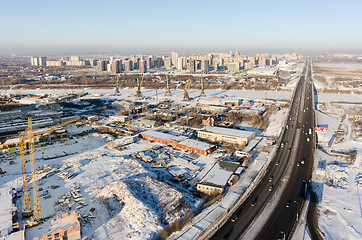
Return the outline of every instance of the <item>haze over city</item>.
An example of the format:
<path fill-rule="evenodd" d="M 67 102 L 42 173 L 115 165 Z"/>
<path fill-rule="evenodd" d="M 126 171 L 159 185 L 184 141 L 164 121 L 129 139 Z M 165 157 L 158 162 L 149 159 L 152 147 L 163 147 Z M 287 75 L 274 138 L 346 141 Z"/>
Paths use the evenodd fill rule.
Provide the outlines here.
<path fill-rule="evenodd" d="M 27 54 L 40 55 L 50 54 L 123 53 L 162 53 L 177 51 L 182 53 L 227 51 L 233 49 L 245 52 L 280 52 L 297 51 L 322 53 L 362 51 L 362 32 L 358 30 L 362 22 L 361 12 L 362 2 L 357 0 L 343 2 L 339 1 L 238 1 L 233 0 L 221 2 L 217 1 L 105 1 L 22 1 L 2 1 L 0 13 L 1 28 L 0 54 Z"/>
<path fill-rule="evenodd" d="M 0 178 L 0 240 L 99 240 L 108 239 L 153 240 L 271 240 L 307 240 L 362 239 L 362 196 L 362 30 L 362 1 L 242 1 L 187 0 L 181 1 L 96 1 L 92 0 L 36 1 L 2 1 L 0 5 Z"/>

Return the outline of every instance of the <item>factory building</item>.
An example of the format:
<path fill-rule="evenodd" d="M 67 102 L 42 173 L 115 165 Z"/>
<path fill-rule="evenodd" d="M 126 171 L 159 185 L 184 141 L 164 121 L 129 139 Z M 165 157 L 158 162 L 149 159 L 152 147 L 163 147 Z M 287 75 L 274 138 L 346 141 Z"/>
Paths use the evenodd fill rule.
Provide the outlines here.
<path fill-rule="evenodd" d="M 198 191 L 208 195 L 212 195 L 221 194 L 224 190 L 227 185 L 232 185 L 237 177 L 234 173 L 240 167 L 239 163 L 227 161 L 217 161 L 211 168 L 197 184 L 197 189 Z"/>
<path fill-rule="evenodd" d="M 181 149 L 186 150 L 192 151 L 191 152 L 203 155 L 207 155 L 215 151 L 216 150 L 216 146 L 203 142 L 191 139 L 187 139 L 178 143 L 178 147 Z"/>
<path fill-rule="evenodd" d="M 209 154 L 216 150 L 216 146 L 210 144 L 195 140 L 189 139 L 187 137 L 183 136 L 177 136 L 169 134 L 158 132 L 153 130 L 149 130 L 141 133 L 142 138 L 159 143 L 167 145 L 170 145 L 184 150 L 188 150 L 194 153 L 205 155 Z"/>
<path fill-rule="evenodd" d="M 206 126 L 200 130 L 199 130 L 197 134 L 198 138 L 205 139 L 214 142 L 223 142 L 242 145 L 247 145 L 249 141 L 256 137 L 254 132 L 253 132 L 234 129 L 219 127 Z"/>
<path fill-rule="evenodd" d="M 0 112 L 0 122 L 8 120 L 12 120 L 17 118 L 21 118 L 22 117 L 22 113 L 21 110 L 15 110 L 13 111 L 8 111 Z"/>

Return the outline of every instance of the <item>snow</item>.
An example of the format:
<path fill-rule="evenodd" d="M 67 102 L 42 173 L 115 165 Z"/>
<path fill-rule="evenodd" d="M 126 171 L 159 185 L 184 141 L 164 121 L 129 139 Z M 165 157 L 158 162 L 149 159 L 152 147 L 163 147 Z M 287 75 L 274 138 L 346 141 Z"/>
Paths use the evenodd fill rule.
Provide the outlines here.
<path fill-rule="evenodd" d="M 340 68 L 345 69 L 349 71 L 362 70 L 362 64 L 355 64 L 339 63 L 320 63 L 316 64 L 320 67 L 333 68 Z"/>
<path fill-rule="evenodd" d="M 186 139 L 186 140 L 179 142 L 179 144 L 198 149 L 206 151 L 214 146 L 215 145 L 212 145 L 208 143 L 195 140 L 191 139 Z"/>
<path fill-rule="evenodd" d="M 239 130 L 226 128 L 221 127 L 207 126 L 201 129 L 201 130 L 214 133 L 220 134 L 227 135 L 244 138 L 250 139 L 251 137 L 255 135 L 255 133 L 253 132 Z"/>

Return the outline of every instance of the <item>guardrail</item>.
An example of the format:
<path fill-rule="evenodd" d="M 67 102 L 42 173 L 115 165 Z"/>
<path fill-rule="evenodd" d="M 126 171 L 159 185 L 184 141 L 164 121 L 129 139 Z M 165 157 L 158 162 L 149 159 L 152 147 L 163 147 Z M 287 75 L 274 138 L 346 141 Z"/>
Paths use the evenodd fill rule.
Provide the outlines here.
<path fill-rule="evenodd" d="M 199 240 L 208 239 L 212 235 L 219 229 L 221 225 L 220 223 L 229 218 L 234 214 L 237 209 L 244 201 L 248 197 L 255 187 L 265 175 L 265 171 L 267 167 L 270 163 L 273 158 L 275 157 L 276 151 L 279 147 L 281 143 L 281 136 L 283 136 L 285 132 L 286 121 L 289 119 L 293 104 L 295 100 L 295 96 L 300 80 L 300 79 L 294 90 L 292 96 L 292 100 L 289 107 L 289 113 L 286 118 L 283 119 L 282 124 L 283 127 L 281 132 L 279 135 L 278 140 L 270 155 L 269 156 L 268 160 L 264 165 L 252 182 L 251 182 L 249 186 L 241 196 L 236 200 L 234 205 L 233 205 L 226 211 L 222 214 L 212 223 L 198 235 L 195 239 Z"/>

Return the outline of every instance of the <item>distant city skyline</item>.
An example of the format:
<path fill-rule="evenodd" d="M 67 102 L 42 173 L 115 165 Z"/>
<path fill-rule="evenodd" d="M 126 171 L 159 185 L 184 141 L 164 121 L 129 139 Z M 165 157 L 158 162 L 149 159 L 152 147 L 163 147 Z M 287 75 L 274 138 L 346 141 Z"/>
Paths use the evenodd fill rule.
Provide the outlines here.
<path fill-rule="evenodd" d="M 125 54 L 136 53 L 154 54 L 175 51 L 182 53 L 199 53 L 235 50 L 242 52 L 267 52 L 271 53 L 294 52 L 326 53 L 331 52 L 362 53 L 362 33 L 359 29 L 362 24 L 362 16 L 360 12 L 362 1 L 354 0 L 342 2 L 333 0 L 316 2 L 309 0 L 300 2 L 282 1 L 238 1 L 232 0 L 224 2 L 210 0 L 206 1 L 142 1 L 67 1 L 5 1 L 1 3 L 0 16 L 1 26 L 0 55 L 16 54 L 21 55 L 93 54 Z"/>

